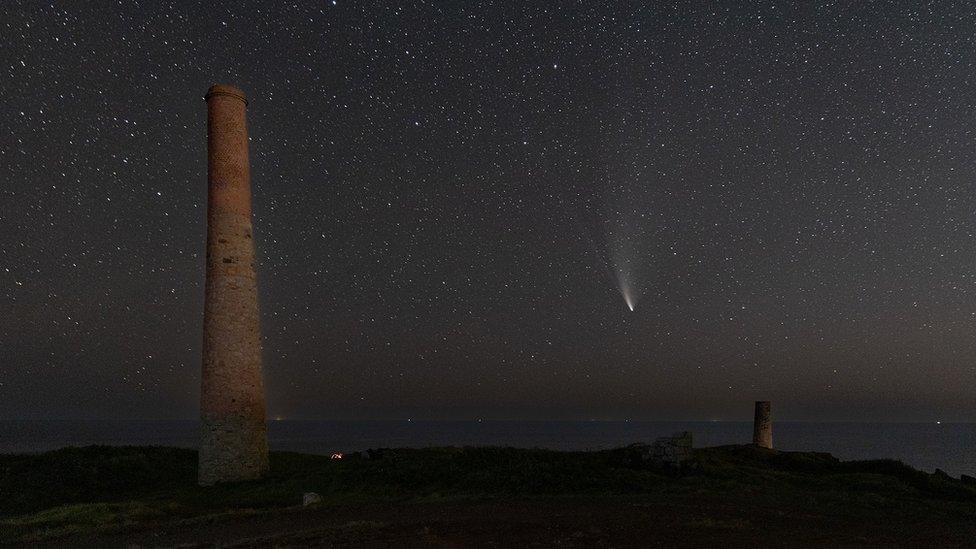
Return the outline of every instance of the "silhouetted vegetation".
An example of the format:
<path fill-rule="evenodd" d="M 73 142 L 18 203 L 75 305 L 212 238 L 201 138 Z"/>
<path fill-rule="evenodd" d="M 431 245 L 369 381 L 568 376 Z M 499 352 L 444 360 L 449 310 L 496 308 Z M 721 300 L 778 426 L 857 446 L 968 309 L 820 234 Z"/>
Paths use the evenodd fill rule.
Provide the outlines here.
<path fill-rule="evenodd" d="M 642 459 L 642 446 L 595 452 L 567 452 L 504 448 L 451 448 L 382 450 L 333 460 L 326 456 L 276 452 L 271 455 L 272 473 L 264 480 L 205 488 L 196 486 L 196 451 L 154 447 L 94 447 L 65 449 L 38 455 L 0 455 L 0 540 L 137 527 L 196 517 L 299 506 L 303 492 L 318 492 L 325 506 L 377 502 L 410 503 L 467 500 L 564 497 L 645 497 L 651 500 L 693 501 L 704 496 L 759 509 L 798 510 L 809 513 L 845 513 L 868 518 L 883 512 L 887 521 L 901 513 L 975 522 L 976 484 L 938 473 L 928 474 L 891 460 L 843 462 L 827 454 L 769 451 L 745 445 L 700 449 L 679 468 L 655 467 Z"/>

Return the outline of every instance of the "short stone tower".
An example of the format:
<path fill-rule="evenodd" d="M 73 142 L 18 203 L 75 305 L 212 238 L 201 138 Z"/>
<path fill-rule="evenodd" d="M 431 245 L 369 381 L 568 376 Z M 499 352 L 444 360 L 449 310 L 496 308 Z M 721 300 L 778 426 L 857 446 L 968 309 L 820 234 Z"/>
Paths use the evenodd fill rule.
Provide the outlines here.
<path fill-rule="evenodd" d="M 771 401 L 756 401 L 755 407 L 753 444 L 760 447 L 773 449 L 772 436 Z"/>
<path fill-rule="evenodd" d="M 198 481 L 201 485 L 258 478 L 268 470 L 268 450 L 258 308 L 252 231 L 250 178 L 246 121 L 246 98 L 242 91 L 232 86 L 216 84 L 206 94 L 208 109 L 208 220 L 201 404 L 201 434 Z"/>

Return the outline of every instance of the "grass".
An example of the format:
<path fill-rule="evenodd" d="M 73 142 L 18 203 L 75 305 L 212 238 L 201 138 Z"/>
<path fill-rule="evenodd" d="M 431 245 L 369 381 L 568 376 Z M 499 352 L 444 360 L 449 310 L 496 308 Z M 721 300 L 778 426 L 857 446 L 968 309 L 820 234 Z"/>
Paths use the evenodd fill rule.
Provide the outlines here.
<path fill-rule="evenodd" d="M 680 469 L 659 468 L 642 463 L 638 446 L 598 452 L 567 452 L 504 448 L 447 448 L 387 450 L 374 460 L 357 454 L 335 461 L 323 456 L 278 452 L 271 454 L 271 474 L 263 480 L 203 488 L 195 485 L 196 451 L 156 447 L 93 447 L 65 449 L 36 455 L 0 455 L 0 542 L 36 540 L 82 532 L 108 532 L 172 521 L 192 521 L 224 514 L 258 513 L 300 505 L 303 492 L 318 492 L 324 506 L 379 502 L 429 502 L 476 499 L 544 498 L 561 496 L 642 497 L 657 501 L 693 502 L 702 498 L 723 498 L 731 504 L 766 509 L 802 510 L 815 513 L 873 517 L 883 508 L 885 519 L 922 513 L 968 521 L 975 521 L 976 483 L 937 473 L 925 473 L 893 460 L 842 462 L 827 454 L 778 452 L 743 445 L 701 449 Z M 737 530 L 745 526 L 740 519 L 719 520 L 700 518 L 700 528 Z"/>

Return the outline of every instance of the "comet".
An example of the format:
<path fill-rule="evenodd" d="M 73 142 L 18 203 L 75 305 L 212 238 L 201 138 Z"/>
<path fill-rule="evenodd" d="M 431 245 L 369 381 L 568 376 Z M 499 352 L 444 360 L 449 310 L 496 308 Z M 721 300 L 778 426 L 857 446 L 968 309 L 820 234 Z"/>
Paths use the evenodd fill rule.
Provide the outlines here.
<path fill-rule="evenodd" d="M 621 292 L 625 302 L 631 312 L 635 311 L 635 302 L 632 296 L 631 296 L 629 288 L 621 287 Z"/>
<path fill-rule="evenodd" d="M 632 269 L 630 257 L 622 254 L 614 253 L 614 265 L 613 269 L 615 276 L 618 289 L 626 305 L 631 312 L 635 311 L 636 305 L 640 294 L 635 283 L 636 278 L 635 273 Z"/>
<path fill-rule="evenodd" d="M 646 191 L 640 181 L 633 178 L 616 178 L 608 169 L 606 193 L 599 193 L 606 202 L 595 204 L 596 200 L 577 206 L 574 217 L 587 241 L 594 257 L 598 259 L 611 284 L 618 290 L 628 310 L 634 312 L 645 288 L 644 281 L 648 267 L 646 212 Z M 604 238 L 599 242 L 600 232 Z"/>
<path fill-rule="evenodd" d="M 647 230 L 644 219 L 642 188 L 638 181 L 625 180 L 617 184 L 610 184 L 610 207 L 604 219 L 611 271 L 614 276 L 617 287 L 627 307 L 631 312 L 635 311 L 637 303 L 643 293 L 648 258 L 646 252 Z"/>

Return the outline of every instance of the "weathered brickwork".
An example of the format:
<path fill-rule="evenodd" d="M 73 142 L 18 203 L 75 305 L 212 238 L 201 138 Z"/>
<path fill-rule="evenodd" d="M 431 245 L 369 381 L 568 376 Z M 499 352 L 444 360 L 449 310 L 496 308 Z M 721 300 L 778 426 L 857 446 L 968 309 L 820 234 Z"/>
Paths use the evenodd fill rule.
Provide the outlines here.
<path fill-rule="evenodd" d="M 201 407 L 202 426 L 198 482 L 202 485 L 257 478 L 268 470 L 268 455 L 258 307 L 251 216 L 251 197 L 246 118 L 246 101 L 243 92 L 231 86 L 213 85 L 206 95 L 208 107 L 208 222 Z"/>
<path fill-rule="evenodd" d="M 772 437 L 771 403 L 768 401 L 756 401 L 755 406 L 754 431 L 753 440 L 753 444 L 765 448 L 773 448 Z"/>

